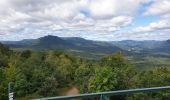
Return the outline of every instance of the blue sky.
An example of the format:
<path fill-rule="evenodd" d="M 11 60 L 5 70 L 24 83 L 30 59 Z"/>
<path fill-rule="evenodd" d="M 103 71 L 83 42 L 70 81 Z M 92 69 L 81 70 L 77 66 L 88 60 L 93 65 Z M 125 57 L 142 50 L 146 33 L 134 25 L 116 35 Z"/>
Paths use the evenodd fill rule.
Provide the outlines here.
<path fill-rule="evenodd" d="M 35 39 L 44 36 L 49 35 L 53 35 L 63 37 L 81 37 L 87 39 L 94 40 L 107 41 L 130 40 L 165 40 L 170 39 L 170 0 L 120 0 L 103 0 L 0 0 L 0 41 L 5 41 L 9 40 L 14 41 L 25 39 Z"/>

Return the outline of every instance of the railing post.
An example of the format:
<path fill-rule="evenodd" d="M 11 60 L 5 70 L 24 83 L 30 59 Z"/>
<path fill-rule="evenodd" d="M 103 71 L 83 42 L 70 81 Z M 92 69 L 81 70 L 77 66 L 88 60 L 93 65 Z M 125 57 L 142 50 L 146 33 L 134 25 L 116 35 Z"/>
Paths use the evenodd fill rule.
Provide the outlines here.
<path fill-rule="evenodd" d="M 12 82 L 9 82 L 8 85 L 8 90 L 9 100 L 13 100 L 13 96 L 14 94 L 11 89 L 11 86 Z"/>
<path fill-rule="evenodd" d="M 108 96 L 102 95 L 101 93 L 100 98 L 100 100 L 109 100 Z"/>

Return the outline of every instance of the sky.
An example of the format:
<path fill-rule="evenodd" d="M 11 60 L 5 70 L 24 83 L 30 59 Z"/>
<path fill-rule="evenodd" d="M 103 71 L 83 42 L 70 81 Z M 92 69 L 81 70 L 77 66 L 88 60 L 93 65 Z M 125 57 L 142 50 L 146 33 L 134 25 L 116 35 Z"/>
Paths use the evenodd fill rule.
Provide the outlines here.
<path fill-rule="evenodd" d="M 18 41 L 24 39 L 34 39 L 48 35 L 53 35 L 61 37 L 80 37 L 91 40 L 109 41 L 130 40 L 165 40 L 170 39 L 170 0 L 0 0 L 0 41 Z"/>

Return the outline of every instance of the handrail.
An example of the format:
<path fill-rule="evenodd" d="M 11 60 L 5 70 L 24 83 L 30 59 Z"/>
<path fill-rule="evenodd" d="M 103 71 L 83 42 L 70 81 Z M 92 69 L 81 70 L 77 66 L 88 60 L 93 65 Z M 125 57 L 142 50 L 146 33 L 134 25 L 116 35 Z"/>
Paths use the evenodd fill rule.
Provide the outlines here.
<path fill-rule="evenodd" d="M 83 94 L 71 96 L 64 96 L 50 97 L 45 98 L 31 99 L 34 100 L 67 100 L 74 99 L 83 98 L 87 98 L 102 97 L 100 98 L 105 97 L 107 97 L 115 95 L 130 94 L 142 92 L 154 92 L 164 90 L 170 90 L 170 86 L 166 86 L 162 87 L 159 87 L 145 88 L 134 89 L 124 90 L 110 91 L 106 92 L 92 93 Z"/>

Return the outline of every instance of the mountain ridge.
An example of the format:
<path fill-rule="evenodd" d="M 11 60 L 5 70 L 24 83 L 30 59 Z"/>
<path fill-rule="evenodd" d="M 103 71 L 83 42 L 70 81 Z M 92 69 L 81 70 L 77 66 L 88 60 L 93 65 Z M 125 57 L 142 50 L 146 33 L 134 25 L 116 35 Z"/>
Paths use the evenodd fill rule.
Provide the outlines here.
<path fill-rule="evenodd" d="M 99 41 L 87 40 L 83 38 L 77 37 L 61 37 L 50 35 L 46 35 L 48 36 L 41 37 L 37 39 L 26 39 L 19 41 L 3 41 L 2 43 L 7 45 L 12 48 L 27 48 L 35 50 L 72 50 L 88 52 L 96 53 L 94 52 L 105 53 L 109 53 L 118 51 L 122 51 L 127 52 L 127 51 L 134 52 L 169 52 L 170 50 L 170 40 L 163 41 L 149 40 L 139 41 L 131 40 L 113 41 Z"/>
<path fill-rule="evenodd" d="M 79 53 L 79 55 L 87 55 L 92 56 L 93 54 L 96 55 L 102 55 L 109 54 L 113 52 L 115 52 L 124 51 L 124 50 L 118 47 L 111 44 L 112 43 L 97 41 L 87 40 L 82 38 L 76 37 L 65 38 L 56 36 L 49 35 L 47 36 L 41 37 L 37 39 L 33 39 L 25 40 L 14 42 L 9 42 L 9 40 L 6 44 L 7 45 L 11 48 L 13 48 L 19 50 L 25 49 L 34 50 L 39 50 L 37 51 L 46 50 L 57 50 L 66 52 L 77 53 L 75 54 Z M 5 44 L 5 42 L 3 43 Z"/>

